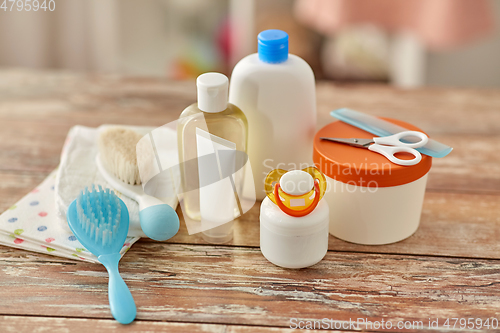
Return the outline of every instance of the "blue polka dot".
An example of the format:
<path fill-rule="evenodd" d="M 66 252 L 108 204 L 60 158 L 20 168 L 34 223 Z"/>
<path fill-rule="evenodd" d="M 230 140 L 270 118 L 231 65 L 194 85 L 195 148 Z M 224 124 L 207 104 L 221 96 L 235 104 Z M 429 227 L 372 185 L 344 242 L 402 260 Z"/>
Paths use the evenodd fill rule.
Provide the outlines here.
<path fill-rule="evenodd" d="M 8 221 L 8 222 L 13 223 L 17 221 L 19 219 L 15 217 L 12 218 L 11 217 Z"/>
<path fill-rule="evenodd" d="M 45 226 L 40 226 L 39 228 L 38 226 L 38 231 L 43 231 L 47 230 L 47 227 Z"/>
<path fill-rule="evenodd" d="M 53 186 L 51 186 L 51 190 L 54 190 L 55 187 Z"/>
<path fill-rule="evenodd" d="M 35 206 L 39 204 L 39 202 L 38 201 L 34 201 L 30 203 L 31 206 Z"/>
<path fill-rule="evenodd" d="M 76 241 L 76 237 L 72 235 L 73 236 L 69 236 L 68 239 L 71 241 Z"/>

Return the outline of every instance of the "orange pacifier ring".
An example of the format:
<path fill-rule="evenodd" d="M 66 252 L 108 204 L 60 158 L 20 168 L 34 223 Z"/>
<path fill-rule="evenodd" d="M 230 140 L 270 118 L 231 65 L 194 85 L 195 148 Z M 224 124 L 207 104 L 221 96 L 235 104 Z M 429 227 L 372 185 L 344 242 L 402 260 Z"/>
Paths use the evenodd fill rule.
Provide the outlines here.
<path fill-rule="evenodd" d="M 280 209 L 285 213 L 291 216 L 296 217 L 302 217 L 311 213 L 316 207 L 319 202 L 320 198 L 320 193 L 319 182 L 315 178 L 314 183 L 315 196 L 311 205 L 302 210 L 294 210 L 284 205 L 280 199 L 277 200 L 277 204 Z M 274 194 L 275 198 L 279 198 L 280 183 L 275 184 Z"/>
<path fill-rule="evenodd" d="M 309 178 L 313 183 L 312 189 L 308 192 L 294 195 L 283 191 L 280 185 L 281 177 L 290 171 L 279 169 L 272 170 L 267 176 L 265 180 L 265 191 L 270 200 L 274 203 L 285 213 L 294 217 L 302 217 L 312 212 L 316 207 L 324 195 L 326 191 L 327 184 L 325 176 L 315 167 L 310 167 L 300 170 L 312 176 Z M 304 179 L 302 176 L 302 182 Z"/>

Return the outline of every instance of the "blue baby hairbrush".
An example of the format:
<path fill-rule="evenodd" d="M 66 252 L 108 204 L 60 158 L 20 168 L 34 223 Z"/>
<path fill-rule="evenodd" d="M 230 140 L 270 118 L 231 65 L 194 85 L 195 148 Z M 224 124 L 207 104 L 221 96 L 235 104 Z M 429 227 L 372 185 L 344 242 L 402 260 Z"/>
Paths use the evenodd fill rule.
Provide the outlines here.
<path fill-rule="evenodd" d="M 118 264 L 121 257 L 120 252 L 126 239 L 129 228 L 129 216 L 127 208 L 121 199 L 108 189 L 104 190 L 99 184 L 98 192 L 93 184 L 91 192 L 86 187 L 70 205 L 67 214 L 68 224 L 75 236 L 86 249 L 98 257 L 98 259 L 107 269 L 109 276 L 108 296 L 112 315 L 119 322 L 123 324 L 129 324 L 136 318 L 136 308 L 134 300 L 127 286 L 121 277 L 118 270 Z"/>

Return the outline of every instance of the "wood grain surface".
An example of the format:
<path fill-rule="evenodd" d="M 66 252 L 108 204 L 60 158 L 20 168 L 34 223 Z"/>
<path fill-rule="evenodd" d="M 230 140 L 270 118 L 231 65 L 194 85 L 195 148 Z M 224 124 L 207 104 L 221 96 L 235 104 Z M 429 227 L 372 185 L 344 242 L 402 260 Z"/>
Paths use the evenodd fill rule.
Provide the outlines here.
<path fill-rule="evenodd" d="M 312 319 L 330 318 L 342 322 L 350 319 L 423 321 L 425 330 L 446 330 L 429 327 L 429 318 L 440 318 L 442 324 L 446 318 L 500 318 L 500 162 L 500 90 L 427 88 L 415 90 L 399 90 L 384 86 L 337 85 L 320 81 L 317 88 L 318 128 L 332 121 L 328 111 L 341 107 L 348 107 L 376 115 L 401 119 L 425 129 L 431 137 L 454 147 L 454 151 L 444 159 L 434 159 L 428 182 L 420 227 L 414 235 L 398 243 L 380 246 L 365 246 L 348 243 L 330 236 L 328 253 L 323 261 L 309 269 L 295 270 L 282 269 L 267 262 L 259 250 L 258 204 L 236 222 L 234 241 L 223 246 L 208 245 L 197 235 L 188 235 L 183 224 L 177 236 L 166 242 L 140 240 L 122 259 L 120 269 L 136 300 L 138 316 L 134 325 L 122 326 L 111 320 L 107 298 L 107 275 L 104 267 L 0 246 L 0 332 L 70 331 L 95 332 L 119 329 L 126 331 L 245 332 L 289 331 L 291 318 Z M 127 124 L 159 126 L 176 119 L 184 107 L 195 101 L 195 82 L 171 82 L 158 79 L 87 75 L 61 72 L 0 70 L 0 211 L 5 210 L 36 186 L 58 165 L 60 152 L 68 130 L 75 125 Z"/>
<path fill-rule="evenodd" d="M 103 333 L 107 333 L 116 331 L 125 332 L 168 332 L 191 333 L 195 332 L 218 333 L 250 333 L 275 332 L 286 333 L 297 332 L 293 329 L 285 329 L 274 327 L 244 326 L 240 325 L 205 324 L 189 323 L 184 323 L 157 321 L 141 321 L 137 320 L 127 326 L 118 324 L 113 320 L 82 318 L 66 318 L 44 317 L 18 316 L 0 316 L 0 327 L 2 327 L 2 333 L 29 333 L 50 331 L 52 333 L 64 333 L 80 331 L 82 332 Z"/>
<path fill-rule="evenodd" d="M 291 318 L 316 319 L 331 318 L 342 321 L 357 321 L 361 318 L 396 322 L 400 320 L 428 322 L 429 318 L 454 318 L 473 315 L 482 318 L 496 317 L 500 303 L 500 289 L 496 287 L 500 274 L 500 263 L 486 260 L 475 260 L 456 258 L 329 252 L 322 262 L 308 269 L 296 270 L 283 269 L 269 264 L 257 248 L 140 242 L 121 261 L 120 270 L 138 305 L 138 320 L 163 320 L 178 322 L 273 326 L 289 327 Z M 110 318 L 107 296 L 107 274 L 103 266 L 50 257 L 46 255 L 34 255 L 1 247 L 3 274 L 11 279 L 2 279 L 0 293 L 3 301 L 0 308 L 3 314 L 23 314 L 33 316 L 55 316 L 89 318 Z"/>

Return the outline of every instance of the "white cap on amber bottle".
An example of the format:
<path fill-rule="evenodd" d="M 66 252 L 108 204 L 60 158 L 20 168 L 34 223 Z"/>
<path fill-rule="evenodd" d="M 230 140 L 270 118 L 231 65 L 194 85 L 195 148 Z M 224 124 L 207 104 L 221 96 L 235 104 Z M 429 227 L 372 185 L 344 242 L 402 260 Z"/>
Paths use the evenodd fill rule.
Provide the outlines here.
<path fill-rule="evenodd" d="M 228 78 L 224 75 L 220 73 L 211 72 L 209 73 L 205 73 L 197 77 L 197 93 L 198 107 L 201 111 L 213 113 L 224 111 L 227 107 L 228 101 Z"/>

